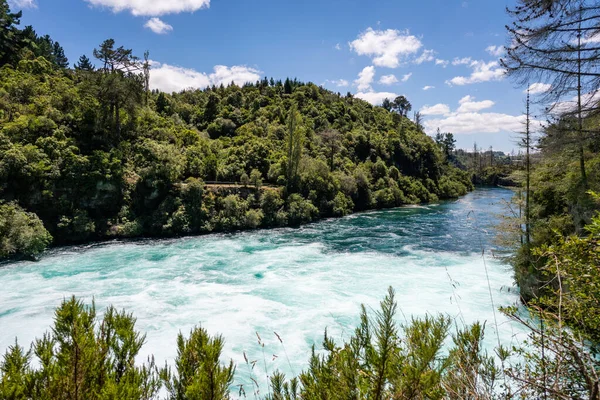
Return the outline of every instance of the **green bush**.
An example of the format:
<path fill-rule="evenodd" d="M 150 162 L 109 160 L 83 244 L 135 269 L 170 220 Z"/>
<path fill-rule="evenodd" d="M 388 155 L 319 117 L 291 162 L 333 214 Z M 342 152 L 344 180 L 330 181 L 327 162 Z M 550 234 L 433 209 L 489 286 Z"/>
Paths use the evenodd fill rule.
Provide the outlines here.
<path fill-rule="evenodd" d="M 45 250 L 48 245 L 52 242 L 52 236 L 45 228 L 41 220 L 33 213 L 27 212 L 14 203 L 0 203 L 0 258 L 3 258 L 15 255 L 20 255 L 28 257 L 33 257 Z"/>
<path fill-rule="evenodd" d="M 287 219 L 289 224 L 293 225 L 297 225 L 310 222 L 317 218 L 319 211 L 312 203 L 310 200 L 305 199 L 301 196 L 297 194 L 293 194 L 289 196 L 287 206 L 288 212 Z"/>

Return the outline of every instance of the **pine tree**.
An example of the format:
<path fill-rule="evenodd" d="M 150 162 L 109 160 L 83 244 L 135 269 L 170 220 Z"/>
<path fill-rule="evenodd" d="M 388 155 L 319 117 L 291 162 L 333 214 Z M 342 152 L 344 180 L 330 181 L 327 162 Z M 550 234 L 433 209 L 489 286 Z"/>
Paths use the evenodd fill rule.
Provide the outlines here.
<path fill-rule="evenodd" d="M 17 61 L 18 50 L 22 47 L 21 32 L 17 27 L 20 23 L 20 19 L 22 16 L 22 12 L 12 13 L 6 0 L 0 0 L 0 67 L 5 64 L 10 63 Z"/>
<path fill-rule="evenodd" d="M 52 52 L 53 60 L 56 66 L 61 69 L 67 69 L 69 66 L 68 58 L 65 55 L 64 50 L 60 44 L 58 43 L 60 42 L 54 42 L 52 45 Z"/>
<path fill-rule="evenodd" d="M 86 55 L 81 55 L 83 56 L 80 56 L 78 61 L 75 65 L 74 68 L 77 70 L 81 71 L 90 72 L 94 70 L 95 68 L 92 64 L 90 60 Z"/>

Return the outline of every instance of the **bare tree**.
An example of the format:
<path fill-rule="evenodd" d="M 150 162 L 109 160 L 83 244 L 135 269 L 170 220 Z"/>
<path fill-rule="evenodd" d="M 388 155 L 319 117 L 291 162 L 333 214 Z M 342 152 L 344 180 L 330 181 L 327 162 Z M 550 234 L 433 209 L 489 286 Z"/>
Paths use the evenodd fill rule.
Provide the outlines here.
<path fill-rule="evenodd" d="M 519 0 L 514 9 L 509 9 L 508 13 L 513 19 L 512 25 L 506 27 L 512 42 L 507 46 L 507 54 L 501 61 L 507 72 L 519 84 L 525 85 L 534 82 L 549 88 L 539 100 L 547 105 L 547 110 L 551 118 L 558 118 L 566 122 L 560 125 L 567 130 L 577 132 L 577 143 L 582 184 L 586 188 L 587 182 L 584 147 L 589 136 L 598 132 L 584 131 L 584 117 L 598 112 L 598 91 L 600 87 L 600 72 L 597 65 L 600 59 L 600 5 L 597 1 L 581 0 Z"/>

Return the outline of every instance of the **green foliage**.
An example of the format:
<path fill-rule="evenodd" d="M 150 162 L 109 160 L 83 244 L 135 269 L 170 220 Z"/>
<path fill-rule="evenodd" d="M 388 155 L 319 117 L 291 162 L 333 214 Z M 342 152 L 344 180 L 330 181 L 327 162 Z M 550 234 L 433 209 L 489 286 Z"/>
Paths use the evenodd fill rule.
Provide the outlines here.
<path fill-rule="evenodd" d="M 135 320 L 130 314 L 115 311 L 111 306 L 106 312 L 101 322 L 97 324 L 95 306 L 87 307 L 74 298 L 64 301 L 56 311 L 53 330 L 32 344 L 31 350 L 26 352 L 16 343 L 8 349 L 0 365 L 0 398 L 13 399 L 113 399 L 117 398 L 138 399 L 149 399 L 155 397 L 161 385 L 152 359 L 142 366 L 135 366 L 135 360 L 145 340 L 145 336 L 135 331 Z M 31 361 L 33 356 L 36 356 L 36 368 Z"/>
<path fill-rule="evenodd" d="M 429 201 L 461 195 L 473 187 L 454 166 L 443 164 L 443 155 L 432 139 L 405 117 L 411 105 L 404 97 L 395 100 L 392 112 L 349 96 L 343 97 L 315 85 L 287 79 L 286 83 L 266 80 L 240 87 L 233 85 L 170 94 L 147 91 L 144 62 L 111 39 L 105 40 L 93 52 L 98 69 L 86 55 L 81 57 L 72 71 L 62 71 L 65 62 L 56 43 L 46 36 L 39 41 L 39 51 L 11 53 L 12 63 L 0 69 L 0 200 L 10 201 L 38 215 L 58 245 L 117 237 L 172 236 L 261 227 L 295 225 L 326 217 L 346 215 L 356 211 Z M 1 32 L 7 37 L 20 32 L 16 27 L 20 15 L 12 13 Z M 2 16 L 10 14 L 3 0 Z"/>
<path fill-rule="evenodd" d="M 15 255 L 22 255 L 28 257 L 32 257 L 42 252 L 48 245 L 52 241 L 52 237 L 44 227 L 37 215 L 27 212 L 17 205 L 13 203 L 4 204 L 0 203 L 0 258 Z"/>
<path fill-rule="evenodd" d="M 192 329 L 188 338 L 185 338 L 180 332 L 177 338 L 177 356 L 174 361 L 176 370 L 174 374 L 168 366 L 159 372 L 169 394 L 169 399 L 176 400 L 219 400 L 229 398 L 229 388 L 233 381 L 235 370 L 232 360 L 227 367 L 220 364 L 220 358 L 224 343 L 222 336 L 210 337 L 205 329 L 196 327 Z"/>
<path fill-rule="evenodd" d="M 527 317 L 515 306 L 502 311 L 529 332 L 529 339 L 508 349 L 501 347 L 495 349 L 496 357 L 488 355 L 482 344 L 486 325 L 478 323 L 451 330 L 455 322 L 448 316 L 428 316 L 399 325 L 396 321 L 398 310 L 394 290 L 390 288 L 379 309 L 371 313 L 362 305 L 359 324 L 346 342 L 339 345 L 326 332 L 320 349 L 313 346 L 306 370 L 288 380 L 280 371 L 269 372 L 266 393 L 258 393 L 258 383 L 253 377 L 254 397 L 270 400 L 323 399 L 479 399 L 538 398 L 561 399 L 581 398 L 598 399 L 600 362 L 577 333 L 567 329 L 539 308 L 539 315 Z M 135 330 L 135 320 L 131 314 L 109 307 L 99 322 L 93 304 L 89 307 L 73 298 L 64 301 L 56 311 L 52 330 L 33 343 L 29 352 L 16 342 L 7 349 L 0 363 L 0 399 L 156 399 L 161 390 L 172 400 L 199 399 L 225 400 L 231 398 L 236 368 L 232 361 L 220 363 L 225 341 L 221 336 L 210 336 L 204 328 L 194 327 L 187 337 L 179 333 L 176 340 L 177 352 L 173 365 L 157 368 L 151 356 L 146 363 L 135 365 L 146 337 Z M 235 385 L 238 395 L 245 395 L 244 385 Z M 256 362 L 249 361 L 244 352 L 248 368 L 253 369 Z"/>

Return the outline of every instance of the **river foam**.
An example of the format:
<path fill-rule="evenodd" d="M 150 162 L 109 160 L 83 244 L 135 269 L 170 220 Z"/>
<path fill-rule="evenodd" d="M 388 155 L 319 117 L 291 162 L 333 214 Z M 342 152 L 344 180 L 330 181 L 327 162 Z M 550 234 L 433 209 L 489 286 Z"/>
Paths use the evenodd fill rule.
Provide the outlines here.
<path fill-rule="evenodd" d="M 508 266 L 489 255 L 493 231 L 490 227 L 502 210 L 501 201 L 510 197 L 509 190 L 479 190 L 456 202 L 359 214 L 343 219 L 325 221 L 298 229 L 284 229 L 179 239 L 118 243 L 60 249 L 50 252 L 38 263 L 22 262 L 0 266 L 0 351 L 18 339 L 21 344 L 28 344 L 52 325 L 53 311 L 63 298 L 75 295 L 89 303 L 93 298 L 100 313 L 110 304 L 133 312 L 137 318 L 137 328 L 147 333 L 147 342 L 141 353 L 141 360 L 153 353 L 159 365 L 175 356 L 175 337 L 179 331 L 186 333 L 195 325 L 202 325 L 214 334 L 221 333 L 226 339 L 225 358 L 232 358 L 238 365 L 237 382 L 247 382 L 248 371 L 243 365 L 243 352 L 258 360 L 257 379 L 264 381 L 264 362 L 269 373 L 278 368 L 288 373 L 299 373 L 307 364 L 311 346 L 320 347 L 325 329 L 338 342 L 348 338 L 357 324 L 360 304 L 376 309 L 390 285 L 395 289 L 400 310 L 399 323 L 416 316 L 444 313 L 456 318 L 459 323 L 486 322 L 485 346 L 492 350 L 499 340 L 507 345 L 515 340 L 516 328 L 491 306 L 490 286 L 495 306 L 515 304 L 519 298 Z M 264 355 L 257 342 L 257 331 L 265 344 Z M 274 333 L 283 338 L 285 351 Z M 498 332 L 493 317 L 498 319 Z"/>

